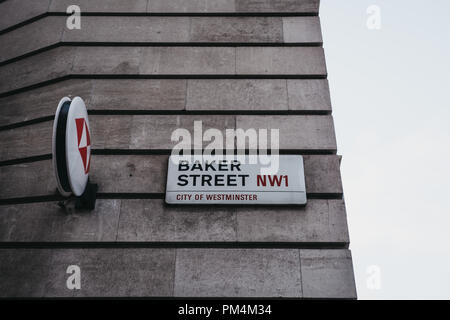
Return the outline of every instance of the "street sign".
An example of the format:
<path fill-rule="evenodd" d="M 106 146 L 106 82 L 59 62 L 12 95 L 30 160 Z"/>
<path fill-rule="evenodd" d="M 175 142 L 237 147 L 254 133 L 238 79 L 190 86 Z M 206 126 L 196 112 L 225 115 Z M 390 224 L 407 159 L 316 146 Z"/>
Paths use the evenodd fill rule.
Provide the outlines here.
<path fill-rule="evenodd" d="M 279 155 L 279 170 L 272 174 L 266 174 L 260 169 L 268 167 L 261 164 L 259 160 L 251 164 L 249 156 L 237 157 L 224 157 L 218 160 L 192 160 L 180 159 L 177 155 L 169 158 L 166 195 L 166 203 L 171 204 L 250 204 L 281 205 L 285 204 L 298 205 L 305 205 L 307 201 L 306 195 L 303 158 L 299 155 Z"/>
<path fill-rule="evenodd" d="M 52 149 L 53 163 L 58 189 L 62 195 L 67 197 L 73 194 L 76 196 L 81 196 L 85 190 L 88 181 L 91 156 L 91 139 L 90 130 L 87 112 L 84 101 L 79 97 L 72 99 L 65 97 L 60 102 L 57 109 L 55 119 L 53 130 L 53 144 Z"/>

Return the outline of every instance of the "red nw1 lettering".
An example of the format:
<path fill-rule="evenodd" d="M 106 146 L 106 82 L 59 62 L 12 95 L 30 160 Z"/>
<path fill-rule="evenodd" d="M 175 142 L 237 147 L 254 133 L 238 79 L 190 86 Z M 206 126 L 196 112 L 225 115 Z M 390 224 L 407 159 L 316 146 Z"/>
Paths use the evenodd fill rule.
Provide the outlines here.
<path fill-rule="evenodd" d="M 268 177 L 270 187 L 271 186 L 276 186 L 280 187 L 284 178 L 285 185 L 287 188 L 288 184 L 288 177 L 287 175 L 283 176 L 276 176 L 257 175 L 257 186 L 267 186 L 267 182 L 266 177 Z"/>
<path fill-rule="evenodd" d="M 266 176 L 257 175 L 257 186 L 266 186 Z"/>

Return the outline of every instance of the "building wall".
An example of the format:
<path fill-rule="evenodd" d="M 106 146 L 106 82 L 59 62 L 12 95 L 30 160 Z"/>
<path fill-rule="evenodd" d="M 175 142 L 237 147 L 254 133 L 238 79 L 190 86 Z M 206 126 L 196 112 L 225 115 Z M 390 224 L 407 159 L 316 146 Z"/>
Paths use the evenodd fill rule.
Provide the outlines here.
<path fill-rule="evenodd" d="M 6 0 L 0 4 L 0 296 L 39 297 L 72 296 L 242 297 L 356 298 L 347 223 L 329 92 L 318 10 L 320 0 L 103 0 Z M 173 146 L 171 132 L 180 127 L 193 131 L 194 120 L 203 120 L 203 129 L 279 128 L 281 153 L 304 155 L 308 203 L 305 207 L 241 206 L 168 206 L 164 202 L 168 154 Z M 93 212 L 67 212 L 59 207 L 51 159 L 51 141 L 54 112 L 60 99 L 67 95 L 83 97 L 89 109 L 93 150 L 91 179 L 99 184 L 97 207 Z M 65 11 L 69 4 L 79 4 L 82 10 L 81 30 L 67 30 Z M 68 265 L 80 265 L 82 273 L 82 290 L 70 291 L 66 287 Z"/>

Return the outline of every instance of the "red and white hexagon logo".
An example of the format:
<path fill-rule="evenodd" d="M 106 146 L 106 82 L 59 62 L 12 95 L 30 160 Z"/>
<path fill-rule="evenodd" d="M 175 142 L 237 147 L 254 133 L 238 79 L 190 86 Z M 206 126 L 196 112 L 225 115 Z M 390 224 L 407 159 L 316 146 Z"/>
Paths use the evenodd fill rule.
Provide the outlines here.
<path fill-rule="evenodd" d="M 87 122 L 86 122 L 85 118 L 75 118 L 77 132 L 78 146 L 78 150 L 82 160 L 85 174 L 89 173 L 90 166 L 91 152 L 91 147 L 90 134 Z"/>
<path fill-rule="evenodd" d="M 84 102 L 81 98 L 76 97 L 71 102 L 67 117 L 66 140 L 66 156 L 68 177 L 72 193 L 79 197 L 84 191 L 87 183 L 91 160 L 91 135 L 87 111 Z"/>
<path fill-rule="evenodd" d="M 88 182 L 89 174 L 91 163 L 91 146 L 92 142 L 87 110 L 84 102 L 82 98 L 76 97 L 72 100 L 65 96 L 60 102 L 57 109 L 53 128 L 52 155 L 53 163 L 58 189 L 62 195 L 67 197 L 73 194 L 76 196 L 81 196 L 85 190 Z"/>

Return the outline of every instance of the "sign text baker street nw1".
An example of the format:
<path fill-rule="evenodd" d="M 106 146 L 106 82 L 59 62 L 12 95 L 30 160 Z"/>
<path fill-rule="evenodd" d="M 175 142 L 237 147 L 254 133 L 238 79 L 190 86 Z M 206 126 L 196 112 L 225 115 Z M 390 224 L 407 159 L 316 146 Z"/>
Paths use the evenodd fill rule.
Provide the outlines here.
<path fill-rule="evenodd" d="M 174 155 L 169 158 L 166 197 L 166 203 L 171 204 L 270 204 L 274 205 L 285 204 L 305 205 L 307 201 L 306 196 L 303 160 L 302 156 L 296 155 L 279 155 L 279 170 L 274 174 L 261 174 L 262 166 L 258 160 L 253 163 L 249 163 L 249 156 L 226 157 L 217 160 L 187 160 Z"/>

